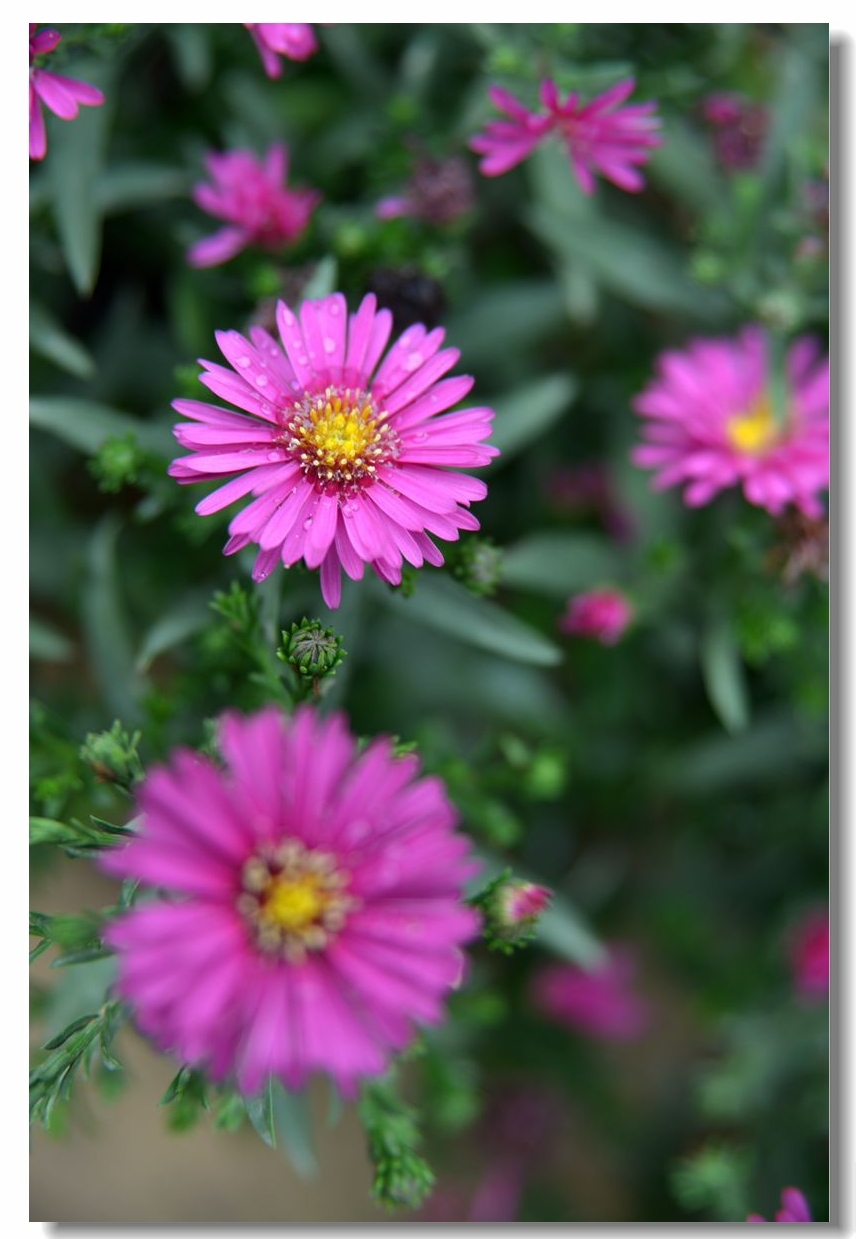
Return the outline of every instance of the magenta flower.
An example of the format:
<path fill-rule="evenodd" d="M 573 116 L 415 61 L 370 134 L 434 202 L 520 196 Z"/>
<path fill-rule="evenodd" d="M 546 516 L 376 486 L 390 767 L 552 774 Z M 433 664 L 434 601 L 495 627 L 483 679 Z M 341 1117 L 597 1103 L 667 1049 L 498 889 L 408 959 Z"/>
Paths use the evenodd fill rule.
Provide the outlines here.
<path fill-rule="evenodd" d="M 243 1094 L 254 1094 L 271 1075 L 297 1089 L 312 1071 L 326 1072 L 351 1097 L 359 1078 L 379 1073 L 414 1034 L 414 1023 L 438 1023 L 444 1016 L 443 997 L 459 984 L 465 963 L 460 947 L 477 933 L 479 917 L 462 903 L 462 882 L 476 870 L 464 838 L 454 833 L 456 815 L 438 778 L 418 776 L 416 755 L 395 756 L 387 738 L 376 739 L 360 752 L 340 713 L 323 718 L 304 705 L 288 720 L 271 706 L 252 716 L 225 715 L 218 738 L 226 768 L 187 749 L 175 750 L 169 765 L 151 770 L 138 793 L 143 822 L 135 839 L 101 858 L 105 871 L 167 891 L 112 921 L 105 936 L 118 955 L 118 992 L 134 1009 L 137 1025 L 160 1049 L 204 1070 L 214 1079 L 234 1078 Z"/>
<path fill-rule="evenodd" d="M 606 587 L 582 593 L 568 600 L 566 613 L 559 619 L 559 627 L 563 632 L 573 635 L 594 638 L 604 645 L 615 645 L 633 618 L 633 609 L 627 597 L 618 589 Z"/>
<path fill-rule="evenodd" d="M 782 1209 L 774 1215 L 774 1221 L 781 1223 L 809 1223 L 813 1221 L 807 1201 L 802 1192 L 793 1187 L 785 1187 L 781 1194 Z M 747 1216 L 746 1221 L 752 1223 L 764 1223 L 768 1220 L 759 1214 L 751 1214 Z"/>
<path fill-rule="evenodd" d="M 260 546 L 252 577 L 262 581 L 280 561 L 287 568 L 302 559 L 309 568 L 320 568 L 322 596 L 330 608 L 339 606 L 342 568 L 351 579 L 361 579 L 366 563 L 387 582 L 399 584 L 403 562 L 441 564 L 444 558 L 428 534 L 456 541 L 460 530 L 480 528 L 468 505 L 485 497 L 486 485 L 455 468 L 485 465 L 499 450 L 481 442 L 489 433 L 494 410 L 480 407 L 444 413 L 470 391 L 474 380 L 467 376 L 441 378 L 458 362 L 458 350 L 440 348 L 445 331 L 409 326 L 382 360 L 393 318 L 369 293 L 349 318 L 342 293 L 301 304 L 298 317 L 281 301 L 277 308 L 277 321 L 285 352 L 262 327 L 251 327 L 249 341 L 235 331 L 217 332 L 217 342 L 231 369 L 203 360 L 202 383 L 243 411 L 236 412 L 193 400 L 177 399 L 172 407 L 193 421 L 173 427 L 177 440 L 192 453 L 173 462 L 168 471 L 181 482 L 222 481 L 225 474 L 238 474 L 197 504 L 196 511 L 206 516 L 251 493 L 255 498 L 233 518 L 224 552 L 229 555 L 252 543 Z"/>
<path fill-rule="evenodd" d="M 810 518 L 823 514 L 819 494 L 829 486 L 829 362 L 812 339 L 803 336 L 791 345 L 786 358 L 787 401 L 783 424 L 778 424 L 773 412 L 772 383 L 766 338 L 761 326 L 746 326 L 735 339 L 696 339 L 683 351 L 668 350 L 659 356 L 656 376 L 632 404 L 644 419 L 643 444 L 634 448 L 631 457 L 637 465 L 658 469 L 653 481 L 655 490 L 686 482 L 683 499 L 688 506 L 706 505 L 719 490 L 740 484 L 747 500 L 777 516 L 790 502 Z"/>
<path fill-rule="evenodd" d="M 226 220 L 229 225 L 192 246 L 187 255 L 188 262 L 195 267 L 212 266 L 229 260 L 251 243 L 272 250 L 294 242 L 306 226 L 321 196 L 316 190 L 287 188 L 288 152 L 283 144 L 273 144 L 262 161 L 247 149 L 208 153 L 204 162 L 213 184 L 200 183 L 193 189 L 193 199 L 199 207 L 218 218 Z"/>
<path fill-rule="evenodd" d="M 242 23 L 250 32 L 259 52 L 265 72 L 270 79 L 278 78 L 282 72 L 281 56 L 298 61 L 307 60 L 317 49 L 317 42 L 311 24 L 299 23 Z"/>
<path fill-rule="evenodd" d="M 800 999 L 808 1003 L 822 1001 L 829 993 L 829 918 L 827 909 L 819 909 L 807 914 L 795 928 L 789 946 L 789 959 L 794 989 Z"/>
<path fill-rule="evenodd" d="M 60 32 L 50 28 L 37 29 L 38 23 L 29 23 L 29 158 L 38 161 L 45 157 L 47 140 L 45 123 L 41 105 L 45 104 L 51 112 L 65 120 L 73 119 L 78 115 L 79 105 L 94 106 L 104 103 L 104 95 L 99 89 L 84 82 L 47 71 L 33 64 L 35 57 L 53 51 L 61 40 Z"/>
<path fill-rule="evenodd" d="M 498 87 L 491 87 L 489 91 L 492 102 L 511 119 L 492 122 L 469 142 L 470 148 L 481 155 L 480 171 L 487 176 L 500 175 L 526 158 L 543 138 L 555 131 L 565 142 L 572 167 L 582 191 L 591 194 L 595 189 L 595 172 L 628 192 L 636 192 L 644 188 L 644 180 L 637 168 L 648 160 L 651 149 L 661 144 L 662 139 L 656 131 L 660 124 L 654 101 L 624 107 L 620 106 L 634 89 L 635 79 L 627 78 L 585 104 L 581 104 L 577 93 L 573 91 L 563 103 L 554 82 L 548 79 L 541 83 L 540 98 L 544 113 L 529 111 L 508 92 Z"/>
<path fill-rule="evenodd" d="M 634 1040 L 644 1033 L 649 1023 L 649 1010 L 647 1004 L 631 990 L 636 965 L 628 950 L 613 946 L 605 962 L 591 972 L 572 964 L 554 964 L 544 967 L 533 979 L 531 994 L 532 1002 L 541 1012 L 562 1025 L 598 1040 Z"/>

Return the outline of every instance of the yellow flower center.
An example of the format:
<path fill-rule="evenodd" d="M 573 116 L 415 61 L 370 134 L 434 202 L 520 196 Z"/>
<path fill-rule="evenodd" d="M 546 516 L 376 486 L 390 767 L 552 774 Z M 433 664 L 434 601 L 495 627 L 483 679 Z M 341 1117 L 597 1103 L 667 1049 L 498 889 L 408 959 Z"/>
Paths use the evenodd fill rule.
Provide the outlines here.
<path fill-rule="evenodd" d="M 757 455 L 764 452 L 775 443 L 780 436 L 780 430 L 776 422 L 768 395 L 764 393 L 748 411 L 730 417 L 726 423 L 726 433 L 730 445 L 742 454 Z"/>
<path fill-rule="evenodd" d="M 322 889 L 318 875 L 306 873 L 295 878 L 277 877 L 271 881 L 265 895 L 260 911 L 261 918 L 288 931 L 302 930 L 317 920 L 330 900 L 330 894 Z"/>
<path fill-rule="evenodd" d="M 351 876 L 336 867 L 334 858 L 329 853 L 308 849 L 299 840 L 287 839 L 279 844 L 265 846 L 245 863 L 242 873 L 242 890 L 237 899 L 237 908 L 246 921 L 257 946 L 265 953 L 280 956 L 293 963 L 300 963 L 309 951 L 321 951 L 344 924 L 348 913 L 359 905 L 359 900 L 345 893 Z"/>
<path fill-rule="evenodd" d="M 314 480 L 318 489 L 330 492 L 352 492 L 371 483 L 379 466 L 397 455 L 399 445 L 397 436 L 388 424 L 386 412 L 377 410 L 371 396 L 358 389 L 328 387 L 322 394 L 307 394 L 291 413 L 282 442 L 296 457 L 305 473 Z"/>

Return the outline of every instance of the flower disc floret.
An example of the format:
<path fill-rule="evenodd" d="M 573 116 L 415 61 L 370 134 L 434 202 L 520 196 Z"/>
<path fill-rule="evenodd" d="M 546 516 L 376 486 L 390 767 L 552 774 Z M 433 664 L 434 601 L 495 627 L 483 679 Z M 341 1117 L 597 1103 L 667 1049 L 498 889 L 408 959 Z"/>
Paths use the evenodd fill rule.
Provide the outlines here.
<path fill-rule="evenodd" d="M 303 302 L 297 314 L 281 301 L 276 313 L 281 345 L 259 326 L 251 327 L 248 339 L 236 332 L 218 332 L 216 338 L 230 368 L 203 360 L 202 384 L 237 407 L 239 412 L 193 400 L 175 400 L 173 407 L 191 421 L 174 426 L 175 438 L 192 453 L 173 462 L 168 471 L 181 482 L 219 481 L 220 487 L 196 505 L 200 514 L 213 513 L 250 494 L 253 499 L 230 521 L 226 555 L 255 543 L 259 548 L 252 576 L 261 581 L 280 563 L 287 568 L 302 559 L 309 568 L 320 568 L 322 596 L 332 609 L 341 601 L 341 572 L 360 580 L 366 563 L 385 581 L 401 583 L 403 563 L 442 565 L 443 557 L 430 535 L 455 542 L 460 531 L 480 528 L 469 506 L 486 495 L 485 484 L 457 470 L 486 464 L 499 452 L 487 442 L 494 410 L 482 406 L 449 411 L 469 392 L 474 381 L 468 376 L 446 376 L 459 359 L 455 349 L 441 347 L 445 331 L 414 324 L 387 350 L 393 316 L 369 294 L 350 316 L 342 293 L 320 299 Z M 223 474 L 237 474 L 223 485 Z"/>
<path fill-rule="evenodd" d="M 464 968 L 463 944 L 477 935 L 480 918 L 463 901 L 464 882 L 480 867 L 470 858 L 468 841 L 455 833 L 456 815 L 438 778 L 420 776 L 415 754 L 395 755 L 389 740 L 381 737 L 360 750 L 341 714 L 322 718 L 305 705 L 287 719 L 272 707 L 248 717 L 227 715 L 218 729 L 223 767 L 188 750 L 176 750 L 167 766 L 151 769 L 138 791 L 140 827 L 130 843 L 102 856 L 102 866 L 113 875 L 140 881 L 158 891 L 110 923 L 105 936 L 118 955 L 117 993 L 131 1005 L 138 1027 L 161 1049 L 217 1079 L 235 1080 L 240 1091 L 252 1095 L 272 1076 L 296 1089 L 315 1071 L 327 1073 L 346 1095 L 353 1095 L 361 1078 L 384 1072 L 392 1055 L 410 1042 L 418 1026 L 443 1020 L 445 996 L 460 983 Z"/>

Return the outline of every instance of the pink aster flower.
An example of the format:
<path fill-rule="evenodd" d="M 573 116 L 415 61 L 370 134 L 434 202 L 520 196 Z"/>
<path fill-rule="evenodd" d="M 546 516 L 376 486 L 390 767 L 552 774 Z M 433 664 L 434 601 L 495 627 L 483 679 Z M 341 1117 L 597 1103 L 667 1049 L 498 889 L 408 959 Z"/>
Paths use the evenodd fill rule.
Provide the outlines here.
<path fill-rule="evenodd" d="M 242 23 L 250 32 L 259 52 L 265 72 L 270 79 L 278 78 L 282 72 L 281 56 L 298 61 L 307 60 L 317 49 L 317 41 L 310 23 Z"/>
<path fill-rule="evenodd" d="M 572 964 L 554 964 L 544 967 L 533 979 L 531 994 L 534 1005 L 550 1018 L 572 1029 L 599 1040 L 634 1040 L 644 1033 L 649 1023 L 649 1010 L 647 1004 L 631 990 L 635 972 L 635 963 L 630 953 L 623 948 L 613 947 L 604 963 L 591 972 Z"/>
<path fill-rule="evenodd" d="M 760 158 L 769 123 L 768 111 L 761 105 L 755 103 L 734 92 L 713 92 L 702 101 L 702 114 L 707 123 L 714 128 L 713 142 L 716 155 L 720 165 L 729 170 L 748 169 L 756 166 Z"/>
<path fill-rule="evenodd" d="M 225 715 L 218 734 L 225 768 L 185 748 L 173 752 L 169 765 L 152 769 L 138 792 L 143 825 L 129 844 L 103 855 L 102 867 L 112 875 L 140 880 L 160 891 L 111 923 L 105 936 L 118 955 L 118 993 L 132 1006 L 138 1026 L 160 1049 L 204 1070 L 215 1080 L 234 1079 L 243 1094 L 253 1094 L 272 1076 L 297 1089 L 313 1071 L 326 1072 L 346 1095 L 353 1096 L 358 1079 L 384 1071 L 391 1054 L 411 1041 L 415 1024 L 442 1021 L 445 995 L 460 982 L 464 965 L 461 946 L 477 933 L 478 917 L 462 903 L 462 883 L 478 866 L 468 856 L 468 842 L 454 832 L 456 815 L 438 778 L 418 776 L 416 755 L 394 756 L 388 738 L 377 738 L 360 753 L 341 713 L 322 718 L 304 705 L 288 720 L 271 706 L 252 716 Z"/>
<path fill-rule="evenodd" d="M 61 40 L 59 32 L 48 27 L 38 31 L 38 23 L 29 23 L 29 158 L 39 161 L 45 157 L 47 138 L 42 103 L 54 114 L 65 120 L 73 119 L 78 115 L 79 105 L 94 106 L 104 103 L 104 95 L 99 89 L 84 82 L 47 71 L 33 64 L 35 57 L 53 51 Z"/>
<path fill-rule="evenodd" d="M 811 1223 L 813 1219 L 806 1199 L 802 1192 L 793 1187 L 787 1187 L 782 1190 L 781 1197 L 782 1209 L 774 1215 L 774 1221 L 780 1223 Z M 749 1214 L 745 1220 L 750 1223 L 764 1223 L 768 1220 L 759 1214 Z"/>
<path fill-rule="evenodd" d="M 735 339 L 694 339 L 684 351 L 666 350 L 658 359 L 656 376 L 632 404 L 644 419 L 644 443 L 633 450 L 631 458 L 638 465 L 657 469 L 653 482 L 655 490 L 686 482 L 683 499 L 688 506 L 704 505 L 723 488 L 741 484 L 745 499 L 777 516 L 791 502 L 808 517 L 819 517 L 823 511 L 819 496 L 829 482 L 829 367 L 816 342 L 805 336 L 795 341 L 787 352 L 785 371 L 787 385 L 785 419 L 779 425 L 773 412 L 772 383 L 766 338 L 761 326 L 745 326 Z"/>
<path fill-rule="evenodd" d="M 565 142 L 572 167 L 581 188 L 586 194 L 595 191 L 595 172 L 628 192 L 636 192 L 644 188 L 644 180 L 637 168 L 648 160 L 651 149 L 661 144 L 662 139 L 656 131 L 660 124 L 654 101 L 620 107 L 634 89 L 635 80 L 628 77 L 585 104 L 580 103 L 578 93 L 572 92 L 562 103 L 555 83 L 547 78 L 540 85 L 540 99 L 544 112 L 531 112 L 508 92 L 493 86 L 489 91 L 492 102 L 511 119 L 489 122 L 484 131 L 470 141 L 470 148 L 483 156 L 479 170 L 488 177 L 504 173 L 527 157 L 543 138 L 554 131 Z"/>
<path fill-rule="evenodd" d="M 252 493 L 254 499 L 233 518 L 224 552 L 229 555 L 252 543 L 260 546 L 252 577 L 262 581 L 280 561 L 287 568 L 302 559 L 309 568 L 320 568 L 321 592 L 329 608 L 339 606 L 342 568 L 351 579 L 361 579 L 366 563 L 387 582 L 399 584 L 403 562 L 440 565 L 444 559 L 429 535 L 457 541 L 460 529 L 480 528 L 468 505 L 485 497 L 486 484 L 455 469 L 486 464 L 499 450 L 481 442 L 489 433 L 493 410 L 484 406 L 445 413 L 471 390 L 473 379 L 467 376 L 441 378 L 458 362 L 458 350 L 441 348 L 443 328 L 428 332 L 420 323 L 408 328 L 381 360 L 392 328 L 392 316 L 369 293 L 350 318 L 342 293 L 303 302 L 296 316 L 283 301 L 277 304 L 277 322 L 284 349 L 261 327 L 251 326 L 248 340 L 235 331 L 217 332 L 217 341 L 231 368 L 204 361 L 201 382 L 243 412 L 181 398 L 172 407 L 193 421 L 175 426 L 176 439 L 192 453 L 173 462 L 168 471 L 181 482 L 222 481 L 225 474 L 238 474 L 195 506 L 204 516 Z"/>
<path fill-rule="evenodd" d="M 201 182 L 193 189 L 193 199 L 199 207 L 218 218 L 226 220 L 229 226 L 198 242 L 188 251 L 187 260 L 192 266 L 207 267 L 227 261 L 251 243 L 272 250 L 294 242 L 306 226 L 321 196 L 316 190 L 287 188 L 288 152 L 283 144 L 273 144 L 262 161 L 247 149 L 208 153 L 204 162 L 213 184 Z"/>
<path fill-rule="evenodd" d="M 559 628 L 567 634 L 594 638 L 604 645 L 615 645 L 633 618 L 633 609 L 627 597 L 618 589 L 606 587 L 585 592 L 569 599 L 566 612 L 559 621 Z"/>
<path fill-rule="evenodd" d="M 801 1000 L 808 1003 L 822 1001 L 829 993 L 829 918 L 827 909 L 819 909 L 807 914 L 795 928 L 789 946 L 789 959 L 794 989 Z"/>

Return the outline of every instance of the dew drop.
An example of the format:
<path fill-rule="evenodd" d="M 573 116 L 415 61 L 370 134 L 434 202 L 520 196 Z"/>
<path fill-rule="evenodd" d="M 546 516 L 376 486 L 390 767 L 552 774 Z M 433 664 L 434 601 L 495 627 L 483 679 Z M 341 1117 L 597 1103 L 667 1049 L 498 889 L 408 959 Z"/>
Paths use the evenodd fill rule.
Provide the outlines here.
<path fill-rule="evenodd" d="M 267 385 L 268 379 L 262 374 L 258 374 L 255 379 L 256 385 L 259 387 L 263 387 Z"/>
<path fill-rule="evenodd" d="M 282 316 L 284 324 L 290 328 L 294 326 L 296 321 L 295 317 L 291 311 L 287 309 L 285 309 Z"/>
<path fill-rule="evenodd" d="M 281 451 L 278 450 L 267 453 L 267 459 L 272 462 L 277 462 L 282 460 Z"/>
<path fill-rule="evenodd" d="M 412 441 L 415 443 L 423 443 L 427 440 L 429 436 L 426 432 L 420 432 L 412 436 Z"/>
<path fill-rule="evenodd" d="M 304 520 L 303 525 L 304 530 L 310 529 L 313 523 L 313 517 L 309 516 Z"/>
<path fill-rule="evenodd" d="M 357 506 L 353 501 L 347 501 L 342 507 L 343 516 L 347 518 L 352 518 L 356 510 Z"/>
<path fill-rule="evenodd" d="M 251 364 L 251 359 L 249 355 L 244 355 L 236 358 L 236 364 L 243 368 L 249 367 Z"/>
<path fill-rule="evenodd" d="M 331 316 L 338 316 L 340 312 L 340 306 L 337 301 L 333 301 L 328 307 L 328 311 Z"/>
<path fill-rule="evenodd" d="M 325 353 L 331 354 L 335 352 L 336 344 L 334 340 L 329 337 L 325 337 L 323 341 L 323 345 Z"/>
<path fill-rule="evenodd" d="M 421 354 L 417 352 L 412 352 L 407 355 L 404 361 L 404 368 L 409 371 L 415 371 L 422 363 L 423 359 Z"/>
<path fill-rule="evenodd" d="M 308 358 L 305 354 L 301 354 L 296 357 L 297 365 L 304 366 L 308 365 Z"/>

